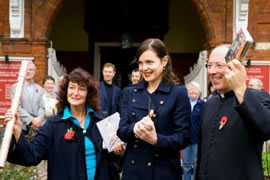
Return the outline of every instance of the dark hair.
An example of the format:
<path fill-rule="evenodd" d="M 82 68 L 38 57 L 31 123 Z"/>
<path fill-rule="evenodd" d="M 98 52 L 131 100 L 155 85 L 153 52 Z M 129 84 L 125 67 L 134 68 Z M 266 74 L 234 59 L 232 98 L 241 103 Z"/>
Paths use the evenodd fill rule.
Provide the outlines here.
<path fill-rule="evenodd" d="M 95 78 L 86 71 L 81 68 L 76 68 L 69 74 L 65 76 L 61 82 L 60 87 L 59 85 L 58 98 L 57 109 L 59 113 L 62 113 L 65 107 L 65 106 L 69 105 L 68 101 L 67 100 L 67 91 L 69 82 L 72 82 L 77 83 L 81 86 L 87 87 L 88 92 L 85 104 L 92 108 L 93 110 L 97 111 L 99 108 L 99 97 L 98 82 L 94 79 Z"/>
<path fill-rule="evenodd" d="M 55 80 L 52 76 L 48 75 L 47 75 L 43 81 L 43 86 L 47 80 L 52 80 L 55 84 Z"/>
<path fill-rule="evenodd" d="M 131 71 L 134 72 L 139 72 L 139 69 L 137 68 L 135 68 Z"/>
<path fill-rule="evenodd" d="M 164 43 L 159 39 L 148 39 L 144 41 L 143 41 L 139 48 L 138 49 L 136 55 L 136 61 L 138 62 L 141 55 L 146 51 L 150 49 L 151 50 L 155 52 L 157 56 L 161 59 L 167 56 L 168 60 L 168 62 L 163 72 L 163 79 L 166 84 L 175 84 L 179 83 L 179 79 L 178 78 L 174 73 L 172 67 L 172 63 L 167 49 Z"/>

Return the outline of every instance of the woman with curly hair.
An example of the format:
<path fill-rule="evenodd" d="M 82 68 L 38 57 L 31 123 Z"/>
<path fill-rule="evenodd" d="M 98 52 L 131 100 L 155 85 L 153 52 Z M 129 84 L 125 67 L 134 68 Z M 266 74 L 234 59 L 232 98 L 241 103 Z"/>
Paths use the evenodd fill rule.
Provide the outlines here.
<path fill-rule="evenodd" d="M 57 107 L 58 115 L 49 119 L 34 138 L 29 142 L 26 141 L 24 135 L 22 134 L 20 118 L 15 113 L 16 121 L 14 128 L 14 136 L 16 141 L 8 156 L 8 162 L 29 166 L 37 165 L 42 160 L 48 160 L 48 179 L 84 180 L 88 179 L 103 180 L 109 179 L 107 159 L 102 150 L 102 139 L 95 122 L 100 121 L 103 117 L 101 113 L 98 110 L 99 106 L 98 83 L 88 72 L 80 68 L 76 68 L 69 75 L 65 76 L 59 88 L 58 101 Z M 6 114 L 6 121 L 10 120 L 12 116 L 10 110 Z"/>

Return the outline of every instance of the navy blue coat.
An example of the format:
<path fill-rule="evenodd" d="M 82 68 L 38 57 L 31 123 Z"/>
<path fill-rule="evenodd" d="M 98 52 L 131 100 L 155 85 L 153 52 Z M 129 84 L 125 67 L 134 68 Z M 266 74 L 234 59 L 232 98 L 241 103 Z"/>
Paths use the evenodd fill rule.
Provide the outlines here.
<path fill-rule="evenodd" d="M 194 144 L 198 144 L 198 141 L 200 129 L 200 123 L 201 113 L 203 109 L 205 102 L 199 98 L 198 99 L 196 104 L 195 104 L 191 113 L 191 143 Z"/>
<path fill-rule="evenodd" d="M 17 144 L 15 144 L 9 153 L 8 158 L 9 162 L 27 166 L 31 166 L 39 164 L 43 160 L 48 160 L 48 180 L 57 180 L 61 179 L 68 180 L 87 180 L 84 146 L 84 135 L 81 128 L 77 126 L 70 120 L 61 120 L 62 114 L 49 119 L 39 131 L 37 135 L 29 142 L 26 141 L 23 134 L 21 135 Z M 91 121 L 86 133 L 86 136 L 94 143 L 96 154 L 96 169 L 95 180 L 109 180 L 108 167 L 107 160 L 102 151 L 102 139 L 95 122 L 99 121 L 104 116 L 100 113 L 93 113 L 92 111 Z M 65 134 L 71 126 L 76 133 L 74 140 L 68 141 L 63 138 Z"/>
<path fill-rule="evenodd" d="M 190 136 L 190 115 L 191 111 L 189 99 L 187 95 L 187 89 L 183 86 L 171 85 L 167 85 L 162 82 L 154 93 L 149 94 L 146 89 L 147 82 L 143 81 L 138 84 L 127 88 L 124 95 L 120 122 L 118 131 L 118 135 L 122 141 L 127 142 L 127 147 L 123 157 L 123 175 L 122 173 L 123 180 L 165 180 L 163 179 L 177 180 L 181 179 L 181 168 L 179 155 L 179 151 L 184 148 L 189 144 Z M 158 140 L 156 145 L 152 145 L 135 137 L 133 130 L 135 123 L 139 121 L 148 114 L 149 109 L 154 109 L 154 114 L 152 118 L 155 125 Z"/>
<path fill-rule="evenodd" d="M 108 116 L 108 108 L 107 103 L 108 105 L 107 95 L 104 82 L 105 81 L 101 81 L 100 84 L 100 109 L 105 116 Z M 112 85 L 112 110 L 111 114 L 112 114 L 119 111 L 120 103 L 121 89 L 117 86 L 113 84 Z"/>

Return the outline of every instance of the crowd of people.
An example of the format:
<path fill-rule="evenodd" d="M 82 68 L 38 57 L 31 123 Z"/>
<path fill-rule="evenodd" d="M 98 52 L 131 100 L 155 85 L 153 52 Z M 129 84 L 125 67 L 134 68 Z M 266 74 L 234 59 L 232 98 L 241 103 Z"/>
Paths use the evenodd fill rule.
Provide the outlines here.
<path fill-rule="evenodd" d="M 100 83 L 90 74 L 82 68 L 77 68 L 65 75 L 59 84 L 58 91 L 55 93 L 55 79 L 48 75 L 43 82 L 43 88 L 34 82 L 36 67 L 32 61 L 28 64 L 24 87 L 13 130 L 13 136 L 7 160 L 12 163 L 27 166 L 33 166 L 37 165 L 41 179 L 92 180 L 145 180 L 182 179 L 213 180 L 243 179 L 248 180 L 263 180 L 262 159 L 262 143 L 270 138 L 270 95 L 264 91 L 262 82 L 257 79 L 250 79 L 246 85 L 247 75 L 244 67 L 239 61 L 234 59 L 227 63 L 224 58 L 230 46 L 229 44 L 220 45 L 213 49 L 206 64 L 209 81 L 209 94 L 206 98 L 201 97 L 201 88 L 198 82 L 193 81 L 185 86 L 179 84 L 179 80 L 173 71 L 171 58 L 165 45 L 160 39 L 147 39 L 139 46 L 135 58 L 138 68 L 131 71 L 131 84 L 122 90 L 112 82 L 116 72 L 116 66 L 111 63 L 105 63 L 102 70 L 103 79 Z M 117 135 L 123 143 L 115 142 L 113 152 L 109 153 L 98 128 L 97 123 L 117 112 L 121 113 Z M 6 123 L 14 116 L 9 109 L 6 113 Z M 12 98 L 16 87 L 15 83 L 12 87 Z"/>

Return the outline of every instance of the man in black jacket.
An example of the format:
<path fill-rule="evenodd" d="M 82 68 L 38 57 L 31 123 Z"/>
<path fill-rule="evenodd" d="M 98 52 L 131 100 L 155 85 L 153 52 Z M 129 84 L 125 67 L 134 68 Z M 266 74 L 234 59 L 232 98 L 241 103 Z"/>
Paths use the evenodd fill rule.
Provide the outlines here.
<path fill-rule="evenodd" d="M 198 158 L 197 179 L 202 180 L 264 180 L 261 159 L 263 141 L 270 138 L 270 95 L 262 91 L 255 90 L 247 88 L 246 81 L 247 76 L 244 66 L 237 60 L 233 60 L 226 64 L 224 57 L 229 48 L 229 45 L 220 45 L 214 49 L 210 55 L 207 65 L 208 74 L 209 78 L 215 89 L 219 91 L 219 95 L 215 96 L 205 103 L 205 108 L 202 115 L 198 154 Z"/>

